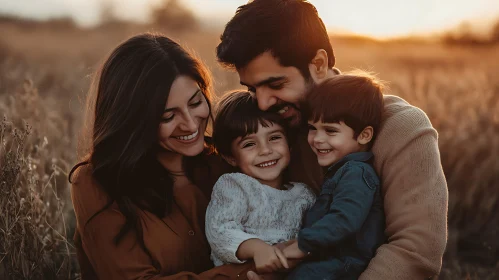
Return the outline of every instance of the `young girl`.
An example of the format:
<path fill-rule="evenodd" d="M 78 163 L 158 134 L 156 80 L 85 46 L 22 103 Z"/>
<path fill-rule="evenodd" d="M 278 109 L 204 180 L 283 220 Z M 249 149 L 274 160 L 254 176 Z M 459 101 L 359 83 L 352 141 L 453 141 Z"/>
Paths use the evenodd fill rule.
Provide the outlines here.
<path fill-rule="evenodd" d="M 206 213 L 206 235 L 212 249 L 212 259 L 217 266 L 226 263 L 241 263 L 250 259 L 254 260 L 257 270 L 262 273 L 270 272 L 289 267 L 283 253 L 274 244 L 295 238 L 300 228 L 304 212 L 310 208 L 315 200 L 315 195 L 302 183 L 287 182 L 285 172 L 290 160 L 290 148 L 288 144 L 288 132 L 279 115 L 259 110 L 256 100 L 246 91 L 237 91 L 224 96 L 220 102 L 214 126 L 213 141 L 219 153 L 228 163 L 238 168 L 241 173 L 232 173 L 221 176 L 213 188 L 212 197 Z"/>

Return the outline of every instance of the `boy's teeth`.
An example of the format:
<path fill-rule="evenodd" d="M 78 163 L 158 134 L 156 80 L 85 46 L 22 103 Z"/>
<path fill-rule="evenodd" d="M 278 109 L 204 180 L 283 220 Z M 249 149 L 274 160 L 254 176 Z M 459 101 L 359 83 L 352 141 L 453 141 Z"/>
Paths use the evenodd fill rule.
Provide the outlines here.
<path fill-rule="evenodd" d="M 197 131 L 190 135 L 184 136 L 174 137 L 180 140 L 184 140 L 184 141 L 193 139 L 194 138 L 198 135 L 199 130 L 197 130 Z"/>
<path fill-rule="evenodd" d="M 330 150 L 318 150 L 319 153 L 328 153 L 332 150 L 328 149 Z"/>
<path fill-rule="evenodd" d="M 288 111 L 289 107 L 287 106 L 278 111 L 279 114 L 283 114 Z"/>

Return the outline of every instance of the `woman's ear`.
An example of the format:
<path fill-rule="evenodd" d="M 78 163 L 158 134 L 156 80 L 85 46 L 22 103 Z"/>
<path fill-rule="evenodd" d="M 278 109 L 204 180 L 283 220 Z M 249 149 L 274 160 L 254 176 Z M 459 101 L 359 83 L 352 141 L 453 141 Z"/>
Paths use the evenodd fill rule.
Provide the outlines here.
<path fill-rule="evenodd" d="M 374 131 L 373 127 L 369 126 L 368 126 L 363 129 L 363 131 L 358 135 L 357 140 L 357 142 L 362 145 L 368 144 L 372 139 L 373 137 Z"/>
<path fill-rule="evenodd" d="M 316 54 L 309 64 L 309 68 L 310 74 L 315 83 L 318 84 L 322 82 L 323 80 L 327 78 L 328 74 L 328 57 L 327 53 L 324 49 L 320 49 L 318 50 L 317 50 Z"/>
<path fill-rule="evenodd" d="M 235 158 L 234 158 L 231 156 L 226 156 L 222 155 L 222 158 L 228 163 L 232 166 L 236 167 L 237 166 Z"/>

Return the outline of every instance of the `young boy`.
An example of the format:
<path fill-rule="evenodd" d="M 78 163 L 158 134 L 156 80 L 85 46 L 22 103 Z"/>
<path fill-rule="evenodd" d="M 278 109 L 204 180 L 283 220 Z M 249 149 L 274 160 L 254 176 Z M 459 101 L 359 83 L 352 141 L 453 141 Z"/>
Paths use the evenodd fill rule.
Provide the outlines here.
<path fill-rule="evenodd" d="M 383 106 L 382 84 L 365 73 L 358 75 L 338 75 L 325 81 L 312 90 L 305 106 L 305 115 L 309 121 L 308 143 L 317 156 L 319 164 L 324 167 L 325 177 L 319 197 L 313 206 L 306 215 L 303 228 L 299 233 L 295 243 L 285 249 L 284 253 L 287 258 L 308 258 L 291 272 L 287 279 L 357 279 L 374 256 L 376 249 L 385 242 L 384 230 L 385 226 L 382 198 L 380 192 L 380 182 L 372 166 L 373 156 L 370 150 L 380 125 Z"/>
<path fill-rule="evenodd" d="M 296 238 L 297 234 L 301 227 L 303 215 L 314 203 L 315 196 L 304 183 L 288 182 L 286 172 L 290 159 L 290 147 L 288 141 L 288 131 L 283 120 L 278 114 L 259 110 L 256 99 L 248 91 L 237 91 L 224 96 L 219 103 L 214 128 L 213 141 L 218 152 L 228 163 L 238 168 L 239 172 L 222 175 L 213 188 L 211 200 L 206 212 L 206 235 L 212 249 L 212 259 L 217 266 L 226 263 L 240 263 L 253 258 L 258 272 L 272 272 L 289 266 L 281 250 L 272 245 Z"/>

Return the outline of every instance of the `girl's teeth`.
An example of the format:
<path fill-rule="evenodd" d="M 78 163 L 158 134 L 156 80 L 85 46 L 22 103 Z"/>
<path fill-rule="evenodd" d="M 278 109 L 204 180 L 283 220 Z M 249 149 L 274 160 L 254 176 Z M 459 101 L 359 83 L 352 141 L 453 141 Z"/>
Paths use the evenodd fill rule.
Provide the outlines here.
<path fill-rule="evenodd" d="M 279 114 L 283 114 L 288 111 L 289 107 L 287 106 L 278 111 Z"/>
<path fill-rule="evenodd" d="M 184 141 L 193 139 L 194 138 L 198 135 L 199 130 L 197 130 L 197 131 L 190 135 L 184 136 L 174 137 L 180 140 L 184 140 Z"/>
<path fill-rule="evenodd" d="M 276 164 L 277 161 L 273 161 L 271 162 L 257 165 L 260 167 L 265 167 L 270 166 Z"/>

